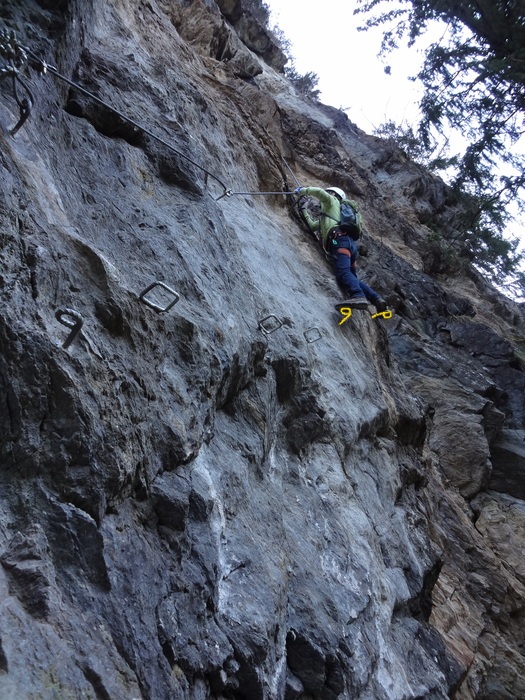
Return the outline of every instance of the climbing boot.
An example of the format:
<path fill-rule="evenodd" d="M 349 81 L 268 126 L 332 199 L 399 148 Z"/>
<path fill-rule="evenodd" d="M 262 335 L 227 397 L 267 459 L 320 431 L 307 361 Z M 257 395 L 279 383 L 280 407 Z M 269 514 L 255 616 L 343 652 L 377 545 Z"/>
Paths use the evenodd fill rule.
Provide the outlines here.
<path fill-rule="evenodd" d="M 358 295 L 350 297 L 348 300 L 346 300 L 335 305 L 336 310 L 340 311 L 342 307 L 343 308 L 361 309 L 362 310 L 368 308 L 368 300 L 363 295 Z"/>
<path fill-rule="evenodd" d="M 373 303 L 378 313 L 381 313 L 387 310 L 388 306 L 386 301 L 380 297 L 375 301 Z"/>

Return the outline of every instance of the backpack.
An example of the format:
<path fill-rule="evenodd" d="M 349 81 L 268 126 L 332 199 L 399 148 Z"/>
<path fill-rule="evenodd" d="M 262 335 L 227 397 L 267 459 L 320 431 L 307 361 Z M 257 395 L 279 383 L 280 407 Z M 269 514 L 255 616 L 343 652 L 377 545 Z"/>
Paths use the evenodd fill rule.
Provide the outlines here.
<path fill-rule="evenodd" d="M 359 238 L 362 231 L 362 218 L 355 203 L 347 199 L 343 199 L 340 204 L 340 216 L 339 227 L 342 232 L 346 233 L 355 240 Z"/>
<path fill-rule="evenodd" d="M 339 222 L 335 219 L 327 214 L 323 214 L 337 223 L 339 229 L 350 236 L 354 240 L 358 240 L 362 231 L 362 217 L 358 210 L 356 203 L 349 199 L 345 199 L 340 202 L 340 217 Z"/>

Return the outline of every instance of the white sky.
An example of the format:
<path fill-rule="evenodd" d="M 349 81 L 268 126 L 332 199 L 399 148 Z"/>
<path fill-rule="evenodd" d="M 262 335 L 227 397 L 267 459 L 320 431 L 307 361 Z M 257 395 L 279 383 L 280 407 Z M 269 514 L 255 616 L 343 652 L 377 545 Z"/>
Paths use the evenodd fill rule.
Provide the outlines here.
<path fill-rule="evenodd" d="M 319 78 L 317 87 L 320 91 L 320 101 L 346 111 L 350 119 L 366 132 L 371 133 L 384 122 L 391 120 L 398 124 L 416 125 L 419 115 L 418 104 L 423 91 L 418 83 L 408 79 L 418 73 L 424 57 L 424 44 L 408 49 L 403 42 L 383 59 L 378 58 L 383 31 L 382 27 L 362 32 L 357 32 L 357 27 L 364 24 L 365 15 L 352 15 L 357 3 L 353 0 L 264 0 L 271 10 L 270 25 L 277 25 L 291 44 L 289 53 L 294 60 L 295 69 L 302 75 L 313 71 Z M 518 215 L 518 220 L 510 224 L 507 231 L 511 237 L 521 239 L 520 249 L 525 251 L 525 238 L 522 233 L 523 219 Z M 436 34 L 430 33 L 428 41 L 435 40 L 443 33 L 442 25 L 436 24 Z M 451 133 L 449 137 L 454 145 L 459 137 Z M 521 152 L 525 146 L 523 137 L 518 144 Z M 391 75 L 385 73 L 385 65 L 391 66 Z"/>
<path fill-rule="evenodd" d="M 415 49 L 399 48 L 385 59 L 392 69 L 392 75 L 387 75 L 384 70 L 385 64 L 378 57 L 382 34 L 381 29 L 358 32 L 356 27 L 365 23 L 362 15 L 354 16 L 353 11 L 357 4 L 351 0 L 265 0 L 271 11 L 270 25 L 277 24 L 291 44 L 290 52 L 296 69 L 301 75 L 312 71 L 320 77 L 317 87 L 321 92 L 320 98 L 322 102 L 345 110 L 351 120 L 368 133 L 390 118 L 398 123 L 415 121 L 418 113 L 417 106 L 421 91 L 417 83 L 410 82 L 409 77 L 417 73 L 423 57 L 422 53 Z"/>

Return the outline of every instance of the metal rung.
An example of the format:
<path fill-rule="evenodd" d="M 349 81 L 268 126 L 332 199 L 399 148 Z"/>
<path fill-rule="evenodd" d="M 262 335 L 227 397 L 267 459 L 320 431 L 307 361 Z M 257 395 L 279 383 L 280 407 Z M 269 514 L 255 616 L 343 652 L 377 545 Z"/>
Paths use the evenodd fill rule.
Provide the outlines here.
<path fill-rule="evenodd" d="M 263 332 L 268 335 L 274 332 L 280 328 L 284 324 L 276 315 L 271 314 L 266 317 L 258 321 L 258 328 Z M 269 322 L 274 321 L 274 328 Z"/>
<path fill-rule="evenodd" d="M 177 292 L 161 281 L 155 281 L 143 290 L 139 296 L 140 300 L 158 313 L 164 313 L 170 310 L 179 300 L 180 296 Z M 146 298 L 146 294 L 156 287 L 160 287 L 174 297 L 172 301 L 171 301 L 164 307 Z"/>
<path fill-rule="evenodd" d="M 382 312 L 378 312 L 372 315 L 371 316 L 372 319 L 379 317 L 381 317 L 385 319 L 389 319 L 393 317 L 393 313 L 391 310 L 387 310 Z"/>
<path fill-rule="evenodd" d="M 307 343 L 312 343 L 322 338 L 322 334 L 320 330 L 316 327 L 311 327 L 306 330 L 303 334 Z"/>

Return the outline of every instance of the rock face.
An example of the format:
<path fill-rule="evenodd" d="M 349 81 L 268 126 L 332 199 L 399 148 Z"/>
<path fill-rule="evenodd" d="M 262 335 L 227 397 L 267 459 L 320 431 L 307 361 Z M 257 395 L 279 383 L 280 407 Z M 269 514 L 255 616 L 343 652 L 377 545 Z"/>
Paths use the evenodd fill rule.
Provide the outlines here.
<path fill-rule="evenodd" d="M 235 3 L 207 0 L 0 2 L 3 20 L 33 52 L 100 100 L 96 101 L 50 71 L 40 76 L 32 59 L 20 75 L 35 99 L 32 114 L 15 136 L 8 131 L 19 119 L 10 78 L 0 82 L 0 697 L 7 700 L 66 698 L 192 700 L 239 698 L 268 700 L 525 698 L 525 605 L 523 472 L 525 424 L 524 309 L 501 296 L 474 271 L 443 275 L 428 243 L 428 216 L 447 207 L 446 187 L 389 145 L 358 130 L 340 110 L 304 101 L 278 72 L 277 52 L 251 44 Z M 362 273 L 397 312 L 391 321 L 373 320 L 362 311 L 340 326 L 332 304 L 342 297 L 326 261 L 281 196 L 220 195 L 295 188 L 290 169 L 301 184 L 340 185 L 361 202 L 366 228 Z M 108 105 L 136 122 L 122 120 Z"/>

